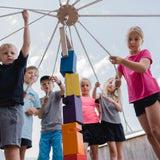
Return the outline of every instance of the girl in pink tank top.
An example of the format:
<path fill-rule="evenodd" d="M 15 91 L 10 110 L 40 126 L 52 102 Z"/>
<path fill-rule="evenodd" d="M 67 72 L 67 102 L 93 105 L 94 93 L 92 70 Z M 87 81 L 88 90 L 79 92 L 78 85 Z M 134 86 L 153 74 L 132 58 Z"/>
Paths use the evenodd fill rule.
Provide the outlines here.
<path fill-rule="evenodd" d="M 91 160 L 98 160 L 98 145 L 101 144 L 105 143 L 106 141 L 103 134 L 103 130 L 101 124 L 98 122 L 100 121 L 99 119 L 101 112 L 100 114 L 100 109 L 98 108 L 98 104 L 95 103 L 95 99 L 94 99 L 91 97 L 90 96 L 91 84 L 89 79 L 85 78 L 83 78 L 80 83 L 82 96 L 81 95 L 82 105 L 83 117 L 84 123 L 82 126 L 82 130 L 81 132 L 83 135 L 84 146 L 85 154 L 87 154 L 88 146 L 90 146 L 90 154 Z"/>

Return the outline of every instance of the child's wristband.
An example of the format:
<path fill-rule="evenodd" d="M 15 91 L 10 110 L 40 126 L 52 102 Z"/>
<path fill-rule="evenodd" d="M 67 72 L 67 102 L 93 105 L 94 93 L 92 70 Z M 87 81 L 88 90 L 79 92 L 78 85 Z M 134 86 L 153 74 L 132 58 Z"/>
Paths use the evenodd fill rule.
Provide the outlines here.
<path fill-rule="evenodd" d="M 60 79 L 60 83 L 56 83 L 60 86 L 62 83 Z"/>

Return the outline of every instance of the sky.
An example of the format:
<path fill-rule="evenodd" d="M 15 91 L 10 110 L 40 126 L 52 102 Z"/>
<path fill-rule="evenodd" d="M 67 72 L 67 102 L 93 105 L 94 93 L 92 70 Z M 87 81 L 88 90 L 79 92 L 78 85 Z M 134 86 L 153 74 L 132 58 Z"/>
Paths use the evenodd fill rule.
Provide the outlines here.
<path fill-rule="evenodd" d="M 160 31 L 159 32 L 160 24 L 160 17 L 118 17 L 80 17 L 79 20 L 109 52 L 112 55 L 117 55 L 125 58 L 128 54 L 128 51 L 125 40 L 126 33 L 131 26 L 140 26 L 144 33 L 144 43 L 141 49 L 148 49 L 151 53 L 153 59 L 153 63 L 151 67 L 152 74 L 157 80 L 160 85 L 160 74 L 159 70 L 160 66 L 159 59 L 159 53 L 160 47 L 159 43 Z M 110 77 L 115 77 L 116 72 L 112 64 L 108 60 L 108 55 L 77 22 L 76 26 L 83 42 L 88 55 L 96 73 L 96 77 L 93 71 L 78 37 L 73 26 L 71 26 L 72 39 L 74 50 L 77 56 L 77 72 L 80 78 L 85 77 L 90 78 L 93 88 L 98 76 L 102 88 L 104 82 Z M 21 11 L 20 8 L 24 8 L 45 10 L 49 11 L 59 9 L 59 0 L 17 0 L 1 0 L 0 8 L 0 44 L 7 43 L 14 43 L 20 51 L 23 39 L 23 30 L 20 31 L 4 39 L 3 38 L 22 27 L 23 27 L 23 20 L 21 14 L 11 15 L 13 16 L 1 17 L 3 15 L 4 15 Z M 122 14 L 126 15 L 129 14 L 134 15 L 138 14 L 147 15 L 155 14 L 160 15 L 160 0 L 136 0 L 132 1 L 124 0 L 119 1 L 115 0 L 104 0 L 102 1 L 83 9 L 79 10 L 77 14 L 82 15 L 87 14 L 106 15 L 115 14 L 117 15 Z M 30 24 L 31 41 L 31 45 L 29 54 L 28 65 L 33 65 L 38 66 L 47 47 L 48 43 L 57 23 L 57 18 L 55 17 L 46 16 L 31 25 Z M 39 77 L 47 74 L 51 76 L 54 66 L 60 37 L 59 28 L 63 25 L 59 24 L 52 41 L 39 68 Z M 123 106 L 124 114 L 121 113 L 121 117 L 124 128 L 126 132 L 131 132 L 124 122 L 124 115 L 127 121 L 134 132 L 141 129 L 134 112 L 133 107 L 128 101 L 127 85 L 123 77 L 121 87 L 123 99 Z M 33 145 L 32 149 L 27 150 L 26 157 L 37 157 L 38 153 L 38 146 L 40 134 L 40 120 L 35 116 L 33 127 Z M 55 75 L 64 82 L 64 79 L 59 71 L 60 69 L 61 47 L 60 49 L 54 74 Z M 43 15 L 36 13 L 29 11 L 29 21 L 31 22 Z M 32 86 L 38 93 L 41 98 L 45 94 L 40 90 L 39 78 L 37 83 Z M 95 0 L 80 0 L 80 2 L 76 4 L 75 9 L 79 8 Z M 3 7 L 15 7 L 20 9 L 1 8 Z M 68 4 L 72 4 L 76 0 L 70 0 Z M 63 5 L 67 0 L 61 0 Z M 54 89 L 58 89 L 57 85 Z M 55 11 L 53 14 L 56 15 Z"/>

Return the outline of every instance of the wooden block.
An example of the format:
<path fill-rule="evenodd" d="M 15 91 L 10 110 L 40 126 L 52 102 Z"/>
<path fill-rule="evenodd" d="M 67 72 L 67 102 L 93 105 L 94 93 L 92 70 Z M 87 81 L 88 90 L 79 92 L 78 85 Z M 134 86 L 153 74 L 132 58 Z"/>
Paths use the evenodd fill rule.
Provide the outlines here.
<path fill-rule="evenodd" d="M 63 77 L 65 77 L 65 73 L 76 73 L 76 69 L 77 57 L 73 50 L 69 51 L 68 52 L 68 57 L 62 57 L 61 60 L 60 67 L 60 71 Z"/>
<path fill-rule="evenodd" d="M 68 50 L 73 50 L 72 46 L 66 33 L 66 38 Z"/>
<path fill-rule="evenodd" d="M 63 145 L 63 155 L 66 156 L 64 155 L 79 154 L 84 154 L 83 137 L 82 133 L 77 132 L 81 130 L 81 125 L 76 122 L 72 122 L 74 123 L 70 123 L 62 125 L 62 129 Z"/>
<path fill-rule="evenodd" d="M 63 108 L 63 122 L 64 124 L 68 123 L 77 122 L 83 124 L 83 120 L 82 105 L 81 99 L 75 95 L 73 95 L 63 98 L 63 102 L 65 105 Z"/>
<path fill-rule="evenodd" d="M 66 96 L 77 95 L 75 96 L 81 97 L 80 85 L 79 80 L 79 75 L 77 74 L 70 73 L 66 73 L 65 76 L 66 91 Z"/>
<path fill-rule="evenodd" d="M 58 28 L 60 29 L 60 40 L 61 44 L 62 52 L 63 57 L 67 57 L 68 55 L 68 50 L 66 37 L 65 30 L 65 28 L 63 27 Z"/>
<path fill-rule="evenodd" d="M 69 133 L 73 132 L 80 131 L 82 130 L 82 128 L 81 124 L 77 123 L 78 122 L 75 122 L 71 123 L 63 124 L 62 127 L 63 133 L 71 134 Z"/>
<path fill-rule="evenodd" d="M 68 155 L 64 156 L 64 160 L 87 160 L 87 155 L 83 154 L 71 154 L 73 155 Z"/>

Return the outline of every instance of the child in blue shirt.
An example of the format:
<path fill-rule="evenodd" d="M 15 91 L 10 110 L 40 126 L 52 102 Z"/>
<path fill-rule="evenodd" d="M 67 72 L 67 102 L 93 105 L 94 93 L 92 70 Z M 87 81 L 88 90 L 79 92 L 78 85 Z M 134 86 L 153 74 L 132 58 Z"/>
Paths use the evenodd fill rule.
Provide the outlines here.
<path fill-rule="evenodd" d="M 34 83 L 37 81 L 38 77 L 38 71 L 36 67 L 34 66 L 30 66 L 28 67 L 27 67 L 24 78 L 24 91 L 26 92 L 24 98 L 24 103 L 23 107 L 24 113 L 24 123 L 22 131 L 21 145 L 20 152 L 20 156 L 21 160 L 24 160 L 26 149 L 28 149 L 32 147 L 32 131 L 33 119 L 33 115 L 38 115 L 38 112 L 41 107 L 41 106 L 38 94 L 31 88 L 33 83 Z M 26 90 L 27 88 L 27 92 Z"/>

